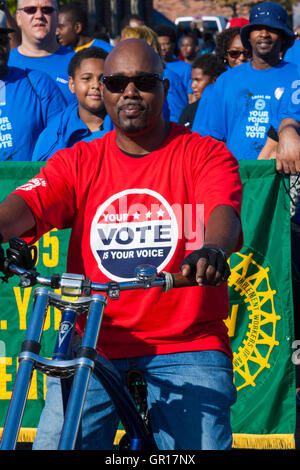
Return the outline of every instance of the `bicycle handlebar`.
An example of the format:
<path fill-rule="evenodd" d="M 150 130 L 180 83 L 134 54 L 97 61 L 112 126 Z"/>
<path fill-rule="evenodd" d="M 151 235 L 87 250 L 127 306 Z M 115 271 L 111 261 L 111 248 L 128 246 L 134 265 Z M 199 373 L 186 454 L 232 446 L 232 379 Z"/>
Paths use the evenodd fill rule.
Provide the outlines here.
<path fill-rule="evenodd" d="M 61 289 L 63 295 L 68 296 L 74 296 L 89 295 L 93 292 L 102 292 L 107 294 L 110 299 L 118 299 L 120 291 L 142 289 L 146 289 L 154 287 L 161 287 L 164 292 L 174 288 L 197 286 L 196 280 L 192 276 L 186 277 L 179 273 L 172 274 L 165 272 L 158 274 L 156 268 L 150 265 L 141 265 L 136 268 L 136 279 L 122 282 L 109 281 L 106 283 L 96 283 L 82 275 L 76 274 L 65 273 L 61 275 L 55 274 L 50 277 L 44 277 L 37 272 L 33 265 L 31 257 L 33 252 L 32 247 L 27 245 L 24 241 L 14 237 L 10 242 L 10 247 L 7 251 L 7 256 L 4 261 L 5 269 L 5 274 L 3 281 L 7 281 L 7 279 L 13 275 L 18 275 L 20 278 L 20 287 L 28 287 L 38 285 L 46 286 L 55 289 Z M 18 255 L 21 250 L 22 256 Z"/>

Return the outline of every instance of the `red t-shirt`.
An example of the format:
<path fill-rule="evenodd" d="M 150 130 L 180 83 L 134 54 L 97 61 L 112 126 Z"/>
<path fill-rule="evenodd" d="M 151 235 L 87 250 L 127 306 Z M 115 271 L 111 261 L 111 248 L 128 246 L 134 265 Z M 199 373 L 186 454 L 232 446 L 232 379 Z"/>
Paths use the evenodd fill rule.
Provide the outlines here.
<path fill-rule="evenodd" d="M 68 272 L 86 274 L 93 282 L 119 281 L 133 279 L 135 266 L 142 264 L 156 265 L 158 271 L 179 272 L 181 263 L 185 255 L 202 245 L 201 213 L 204 207 L 204 226 L 213 209 L 220 204 L 230 205 L 240 214 L 242 191 L 237 162 L 223 144 L 208 137 L 203 138 L 173 123 L 172 128 L 165 142 L 156 150 L 145 156 L 138 158 L 126 155 L 117 147 L 115 131 L 108 132 L 103 138 L 88 142 L 79 142 L 71 149 L 58 151 L 35 178 L 14 192 L 26 200 L 35 217 L 36 227 L 33 240 L 37 239 L 54 227 L 60 229 L 72 227 L 67 264 Z M 156 289 L 121 292 L 119 301 L 108 301 L 103 320 L 98 345 L 109 358 L 126 357 L 208 349 L 219 349 L 231 355 L 227 329 L 223 321 L 228 315 L 228 288 L 224 285 L 219 287 L 197 287 L 174 289 L 166 293 Z M 77 328 L 82 333 L 85 317 L 79 317 Z"/>

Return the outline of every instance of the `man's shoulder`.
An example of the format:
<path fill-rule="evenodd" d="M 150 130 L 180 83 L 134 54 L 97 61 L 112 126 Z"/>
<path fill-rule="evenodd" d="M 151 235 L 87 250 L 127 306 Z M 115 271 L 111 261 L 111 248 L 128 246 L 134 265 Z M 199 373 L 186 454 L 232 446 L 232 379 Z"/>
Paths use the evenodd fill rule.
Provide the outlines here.
<path fill-rule="evenodd" d="M 66 57 L 69 59 L 75 55 L 76 53 L 73 49 L 60 45 L 60 47 L 52 54 L 51 55 L 55 57 Z"/>
<path fill-rule="evenodd" d="M 241 79 L 241 77 L 246 77 L 251 72 L 251 68 L 249 62 L 247 62 L 233 68 L 229 68 L 218 77 L 216 81 L 220 82 L 237 81 Z"/>
<path fill-rule="evenodd" d="M 92 45 L 93 46 L 101 48 L 108 52 L 110 52 L 114 47 L 114 46 L 107 42 L 103 40 L 96 38 L 94 38 Z"/>
<path fill-rule="evenodd" d="M 47 73 L 42 70 L 36 69 L 24 68 L 24 73 L 26 78 L 30 83 L 31 85 L 38 94 L 42 93 L 43 95 L 51 91 L 55 91 L 56 92 L 58 88 L 56 84 L 53 80 Z"/>
<path fill-rule="evenodd" d="M 6 77 L 5 76 L 5 81 L 9 83 L 13 83 L 19 85 L 24 82 L 24 83 L 28 84 L 37 91 L 46 85 L 53 88 L 53 80 L 44 72 L 27 68 L 22 68 L 15 66 L 9 66 L 9 71 Z"/>
<path fill-rule="evenodd" d="M 55 61 L 64 60 L 69 60 L 76 54 L 72 49 L 62 46 L 60 46 L 56 51 L 50 54 L 39 57 L 27 56 L 19 52 L 18 47 L 15 48 L 10 51 L 9 63 L 14 64 L 30 62 L 34 61 L 35 63 L 40 62 L 45 62 L 43 61 L 51 62 L 55 63 Z"/>
<path fill-rule="evenodd" d="M 176 71 L 177 69 L 178 71 L 182 70 L 190 72 L 192 69 L 192 68 L 191 64 L 188 63 L 177 58 L 176 57 L 173 61 L 167 62 L 166 63 L 166 67 Z"/>
<path fill-rule="evenodd" d="M 167 142 L 176 147 L 182 142 L 183 145 L 187 145 L 190 150 L 192 150 L 194 146 L 204 146 L 214 144 L 218 142 L 209 136 L 204 136 L 206 137 L 201 136 L 198 132 L 193 132 L 189 129 L 180 124 L 172 122 L 172 125 L 170 133 L 167 139 Z"/>

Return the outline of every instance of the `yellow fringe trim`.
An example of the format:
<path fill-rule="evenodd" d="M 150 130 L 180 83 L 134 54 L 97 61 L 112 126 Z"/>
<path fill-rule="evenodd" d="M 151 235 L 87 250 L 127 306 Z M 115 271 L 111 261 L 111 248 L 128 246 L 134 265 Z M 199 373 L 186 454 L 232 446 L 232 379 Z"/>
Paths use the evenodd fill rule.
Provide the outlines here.
<path fill-rule="evenodd" d="M 233 448 L 250 449 L 295 449 L 295 439 L 294 434 L 268 434 L 264 435 L 246 434 L 233 434 Z"/>
<path fill-rule="evenodd" d="M 293 434 L 276 434 L 262 435 L 240 434 L 233 434 L 233 448 L 242 449 L 295 449 L 295 438 Z M 35 437 L 36 432 L 36 428 L 21 428 L 19 434 L 18 438 L 18 442 L 33 442 Z M 124 430 L 118 430 L 115 437 L 114 445 L 118 445 L 121 438 L 125 432 Z M 0 437 L 2 436 L 3 428 L 0 428 Z"/>
<path fill-rule="evenodd" d="M 36 432 L 36 428 L 20 428 L 20 430 L 18 438 L 18 442 L 33 442 L 35 438 Z M 0 428 L 0 437 L 1 437 L 3 432 L 3 428 Z"/>
<path fill-rule="evenodd" d="M 125 433 L 125 431 L 123 430 L 117 430 L 116 437 L 115 435 L 114 445 L 118 445 L 120 440 Z"/>
<path fill-rule="evenodd" d="M 18 442 L 33 442 L 35 438 L 36 432 L 36 428 L 21 428 L 19 434 L 18 438 Z M 125 431 L 123 430 L 118 430 L 115 437 L 114 444 L 114 445 L 118 445 L 119 442 L 121 438 L 125 433 Z M 0 438 L 2 437 L 3 429 L 4 428 L 0 428 Z"/>

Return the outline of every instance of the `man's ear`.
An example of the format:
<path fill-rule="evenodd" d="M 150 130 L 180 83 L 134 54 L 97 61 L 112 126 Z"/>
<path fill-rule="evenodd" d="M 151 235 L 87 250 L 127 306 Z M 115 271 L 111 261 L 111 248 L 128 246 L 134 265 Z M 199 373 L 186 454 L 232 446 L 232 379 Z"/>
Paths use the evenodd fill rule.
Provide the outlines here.
<path fill-rule="evenodd" d="M 170 87 L 170 83 L 168 79 L 164 79 L 163 83 L 164 89 L 165 99 L 167 98 L 169 87 Z"/>
<path fill-rule="evenodd" d="M 72 94 L 75 94 L 74 80 L 73 79 L 70 75 L 68 79 L 69 88 Z"/>
<path fill-rule="evenodd" d="M 75 22 L 74 26 L 74 30 L 76 34 L 80 34 L 82 31 L 82 23 L 78 22 Z"/>
<path fill-rule="evenodd" d="M 104 99 L 104 95 L 103 91 L 104 87 L 103 88 L 103 83 L 101 80 L 100 85 L 100 92 L 102 100 Z"/>
<path fill-rule="evenodd" d="M 17 9 L 15 14 L 16 16 L 16 20 L 17 24 L 21 29 L 22 25 L 20 13 Z"/>

